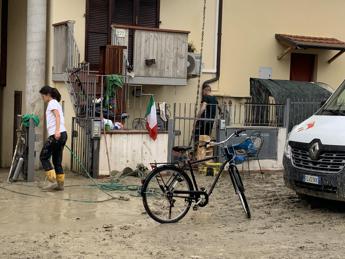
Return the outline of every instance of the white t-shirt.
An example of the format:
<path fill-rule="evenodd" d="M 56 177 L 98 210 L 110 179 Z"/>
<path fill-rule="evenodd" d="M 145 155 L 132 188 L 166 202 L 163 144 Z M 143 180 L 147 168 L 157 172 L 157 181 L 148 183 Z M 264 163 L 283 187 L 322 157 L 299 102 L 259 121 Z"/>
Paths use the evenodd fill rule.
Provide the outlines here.
<path fill-rule="evenodd" d="M 59 112 L 60 118 L 60 132 L 65 132 L 66 130 L 65 126 L 64 117 L 61 105 L 55 99 L 51 99 L 53 100 L 49 101 L 46 112 L 46 118 L 48 134 L 50 136 L 54 135 L 56 130 L 56 119 L 54 114 L 53 111 L 56 110 Z"/>

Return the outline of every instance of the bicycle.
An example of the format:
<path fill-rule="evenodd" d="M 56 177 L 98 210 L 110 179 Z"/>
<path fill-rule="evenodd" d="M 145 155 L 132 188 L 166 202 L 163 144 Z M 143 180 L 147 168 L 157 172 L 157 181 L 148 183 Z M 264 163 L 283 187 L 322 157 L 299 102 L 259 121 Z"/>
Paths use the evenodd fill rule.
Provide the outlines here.
<path fill-rule="evenodd" d="M 235 192 L 239 197 L 242 206 L 249 220 L 251 217 L 251 212 L 244 193 L 245 189 L 240 175 L 236 165 L 236 152 L 233 144 L 228 146 L 222 144 L 226 143 L 233 137 L 239 137 L 244 130 L 238 130 L 229 136 L 226 140 L 219 142 L 208 143 L 204 146 L 210 145 L 215 146 L 223 146 L 225 160 L 220 167 L 220 171 L 216 176 L 208 192 L 203 188 L 199 189 L 192 166 L 217 158 L 218 157 L 214 157 L 193 161 L 188 158 L 188 152 L 193 147 L 175 147 L 174 151 L 185 155 L 182 159 L 176 163 L 169 164 L 165 163 L 154 168 L 150 174 L 146 178 L 143 184 L 141 191 L 144 207 L 147 213 L 151 218 L 160 223 L 175 223 L 182 219 L 188 212 L 193 202 L 195 203 L 192 209 L 196 210 L 200 207 L 205 207 L 208 203 L 211 195 L 215 187 L 227 164 L 229 165 L 229 173 Z M 190 172 L 191 178 L 189 176 L 187 172 Z"/>
<path fill-rule="evenodd" d="M 22 123 L 21 123 L 19 127 L 16 131 L 17 137 L 17 141 L 14 152 L 11 164 L 10 170 L 8 175 L 7 182 L 12 182 L 17 181 L 18 178 L 21 173 L 23 173 L 24 159 L 24 158 L 26 151 L 26 139 L 25 134 L 26 136 L 25 128 Z"/>

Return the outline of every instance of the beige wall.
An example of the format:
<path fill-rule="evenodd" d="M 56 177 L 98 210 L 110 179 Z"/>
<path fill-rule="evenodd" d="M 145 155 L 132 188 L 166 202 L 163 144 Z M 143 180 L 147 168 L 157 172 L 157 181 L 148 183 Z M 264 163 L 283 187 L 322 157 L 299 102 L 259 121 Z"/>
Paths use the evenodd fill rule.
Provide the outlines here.
<path fill-rule="evenodd" d="M 221 76 L 220 82 L 213 86 L 216 94 L 237 97 L 244 97 L 249 96 L 249 77 L 259 77 L 259 67 L 272 67 L 274 79 L 289 79 L 290 69 L 290 55 L 286 56 L 283 60 L 278 61 L 276 57 L 285 49 L 274 38 L 275 33 L 282 33 L 313 36 L 334 37 L 345 40 L 343 13 L 345 6 L 345 1 L 339 0 L 324 1 L 320 0 L 293 0 L 289 1 L 265 0 L 261 1 L 245 0 L 240 1 L 230 0 L 224 0 L 222 61 Z M 195 43 L 200 42 L 202 5 L 203 1 L 194 0 L 186 1 L 178 0 L 174 1 L 162 0 L 161 13 L 162 27 L 191 30 L 190 39 Z M 343 71 L 345 67 L 345 56 L 341 57 L 332 64 L 328 64 L 327 60 L 337 52 L 312 50 L 307 53 L 318 54 L 317 75 L 317 81 L 325 82 L 336 88 L 344 79 Z M 205 48 L 205 69 L 210 68 L 214 47 L 210 39 L 214 37 L 215 22 L 216 0 L 208 1 L 207 10 L 207 20 Z M 177 92 L 172 98 L 182 101 L 187 100 L 186 93 L 191 95 L 196 93 L 195 80 L 190 80 L 188 88 Z M 171 91 L 160 89 L 163 95 Z"/>
<path fill-rule="evenodd" d="M 339 0 L 326 1 L 322 0 L 293 0 L 289 1 L 265 0 L 261 1 L 245 0 L 241 1 L 229 0 L 224 0 L 221 80 L 212 86 L 217 95 L 236 97 L 249 97 L 249 77 L 259 77 L 259 67 L 272 67 L 274 79 L 289 79 L 290 67 L 290 59 L 289 55 L 278 62 L 277 57 L 284 49 L 274 38 L 275 33 L 285 33 L 316 36 L 335 37 L 345 41 L 345 33 L 343 26 L 342 11 L 345 7 L 345 1 Z M 202 21 L 203 1 L 197 0 L 161 0 L 161 28 L 170 28 L 190 31 L 189 42 L 193 42 L 197 49 L 200 50 L 200 45 Z M 77 0 L 72 2 L 65 0 L 51 0 L 51 23 L 67 20 L 76 20 L 76 38 L 82 54 L 84 54 L 85 30 L 84 14 L 85 10 L 85 0 Z M 214 76 L 211 71 L 215 69 L 215 54 L 216 46 L 215 42 L 217 19 L 217 0 L 207 0 L 204 53 L 204 69 L 207 73 L 203 74 L 201 82 Z M 187 86 L 144 86 L 145 93 L 153 93 L 158 101 L 195 103 L 198 79 L 190 79 Z M 335 53 L 331 51 L 316 51 L 312 50 L 307 53 L 318 54 L 318 63 L 317 80 L 330 84 L 334 87 L 338 86 L 343 79 L 342 71 L 345 66 L 345 56 L 340 58 L 330 65 L 326 61 Z M 52 61 L 52 51 L 50 51 L 50 72 Z M 63 97 L 68 104 L 68 96 Z M 61 89 L 65 87 L 61 83 Z M 49 44 L 52 50 L 52 43 Z"/>
<path fill-rule="evenodd" d="M 25 84 L 26 62 L 25 63 L 26 52 L 26 1 L 20 0 L 9 0 L 8 41 L 7 70 L 7 85 L 4 89 L 3 94 L 3 116 L 1 123 L 2 131 L 1 160 L 1 166 L 5 167 L 10 166 L 12 156 L 13 136 L 13 124 L 14 102 L 14 91 L 23 91 L 23 113 L 25 108 L 24 101 L 25 96 L 24 94 Z"/>
<path fill-rule="evenodd" d="M 233 96 L 245 96 L 249 94 L 249 77 L 258 77 L 259 66 L 267 66 L 273 68 L 273 78 L 280 79 L 289 79 L 289 72 L 290 60 L 289 55 L 279 62 L 276 57 L 284 50 L 274 39 L 274 33 L 280 33 L 315 36 L 335 37 L 345 41 L 344 21 L 343 17 L 345 6 L 345 1 L 339 0 L 324 1 L 322 0 L 295 0 L 287 1 L 267 0 L 259 1 L 243 0 L 241 1 L 224 1 L 225 5 L 224 26 L 224 38 L 222 62 L 221 93 Z M 321 81 L 336 87 L 341 83 L 344 77 L 343 71 L 345 67 L 345 56 L 341 57 L 333 63 L 329 65 L 326 61 L 335 53 L 330 51 L 311 51 L 315 54 L 319 54 L 318 61 L 317 81 Z"/>
<path fill-rule="evenodd" d="M 223 36 L 221 77 L 220 81 L 212 86 L 217 95 L 237 97 L 249 97 L 249 77 L 259 77 L 259 67 L 272 67 L 274 79 L 289 79 L 290 67 L 290 55 L 279 61 L 275 58 L 285 49 L 274 39 L 275 33 L 283 33 L 315 36 L 334 37 L 345 40 L 344 20 L 345 0 L 292 0 L 288 1 L 280 0 L 264 0 L 260 1 L 248 0 L 224 0 Z M 9 150 L 12 145 L 13 100 L 14 90 L 23 90 L 25 85 L 25 62 L 26 0 L 11 0 L 9 22 L 8 85 L 4 92 L 4 108 L 6 112 L 1 126 L 3 130 L 2 137 L 3 142 L 2 149 Z M 65 105 L 65 113 L 68 132 L 71 132 L 71 119 L 73 111 L 69 96 L 63 83 L 53 83 L 51 74 L 53 61 L 53 32 L 51 24 L 67 20 L 75 20 L 75 36 L 83 59 L 85 47 L 85 0 L 49 0 L 49 20 L 47 82 L 56 87 L 62 92 Z M 200 50 L 203 1 L 197 0 L 161 0 L 161 28 L 167 28 L 191 31 L 188 41 L 193 43 Z M 215 47 L 217 0 L 208 0 L 205 31 L 204 70 L 208 72 L 203 74 L 202 81 L 215 76 L 211 73 L 215 68 Z M 308 53 L 318 54 L 317 75 L 317 81 L 325 82 L 336 88 L 341 83 L 344 77 L 343 72 L 345 68 L 345 54 L 330 65 L 326 62 L 336 52 L 330 51 L 316 51 L 312 50 Z M 187 86 L 165 86 L 145 87 L 145 93 L 154 93 L 158 101 L 195 103 L 198 79 L 190 79 Z M 10 152 L 2 152 L 2 158 L 8 166 L 10 159 Z"/>
<path fill-rule="evenodd" d="M 50 25 L 61 22 L 69 20 L 75 21 L 74 29 L 74 33 L 79 49 L 81 56 L 81 61 L 85 60 L 84 59 L 85 45 L 85 14 L 86 0 L 49 0 L 49 20 L 48 24 Z M 48 63 L 48 74 L 47 78 L 50 85 L 57 88 L 60 92 L 62 96 L 62 101 L 64 104 L 65 121 L 66 127 L 69 137 L 67 145 L 71 146 L 71 138 L 72 118 L 74 115 L 73 107 L 66 87 L 63 82 L 58 83 L 52 81 L 53 52 L 53 47 L 54 40 L 53 31 L 53 27 L 49 25 L 48 47 L 49 58 Z M 65 150 L 64 155 L 64 159 L 63 166 L 69 169 L 70 161 L 70 156 L 69 151 Z"/>

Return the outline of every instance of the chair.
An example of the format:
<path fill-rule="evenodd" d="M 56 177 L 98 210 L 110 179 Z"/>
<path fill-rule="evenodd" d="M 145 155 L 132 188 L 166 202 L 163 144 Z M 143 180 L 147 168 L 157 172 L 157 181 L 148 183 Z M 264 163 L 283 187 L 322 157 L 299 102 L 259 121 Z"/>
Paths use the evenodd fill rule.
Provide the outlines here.
<path fill-rule="evenodd" d="M 256 150 L 256 152 L 247 152 L 247 156 L 248 170 L 250 174 L 250 161 L 256 160 L 258 163 L 260 169 L 260 173 L 263 174 L 263 173 L 260 162 L 259 156 L 264 143 L 264 139 L 261 133 L 259 132 L 255 132 L 251 134 L 249 138 L 250 138 L 254 145 Z"/>

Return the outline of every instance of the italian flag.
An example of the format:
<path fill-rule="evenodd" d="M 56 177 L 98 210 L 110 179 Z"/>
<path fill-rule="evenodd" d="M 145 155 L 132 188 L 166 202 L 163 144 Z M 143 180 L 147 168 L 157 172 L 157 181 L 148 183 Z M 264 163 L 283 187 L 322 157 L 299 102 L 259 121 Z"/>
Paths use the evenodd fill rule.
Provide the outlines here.
<path fill-rule="evenodd" d="M 149 132 L 150 137 L 154 140 L 158 139 L 157 138 L 158 130 L 157 120 L 157 116 L 156 105 L 153 96 L 151 96 L 150 99 L 149 103 L 146 110 L 146 116 L 145 114 L 146 120 L 146 127 Z"/>

